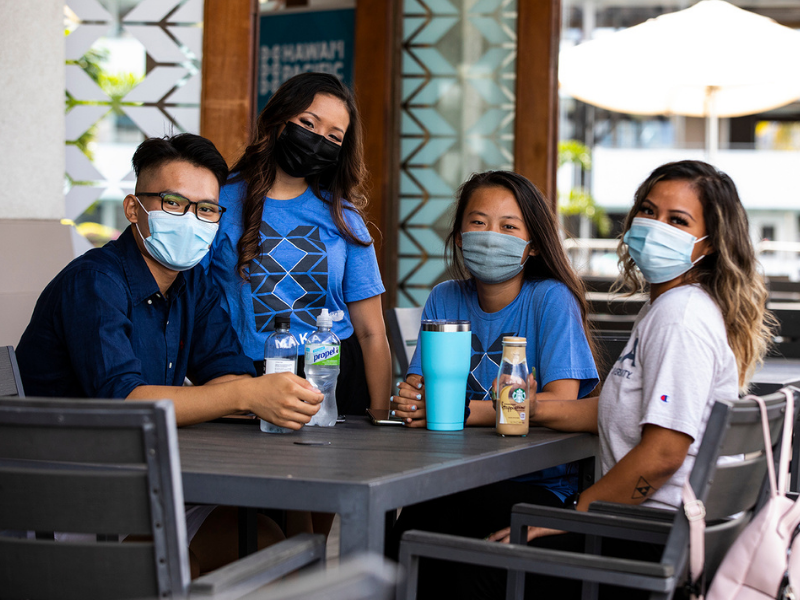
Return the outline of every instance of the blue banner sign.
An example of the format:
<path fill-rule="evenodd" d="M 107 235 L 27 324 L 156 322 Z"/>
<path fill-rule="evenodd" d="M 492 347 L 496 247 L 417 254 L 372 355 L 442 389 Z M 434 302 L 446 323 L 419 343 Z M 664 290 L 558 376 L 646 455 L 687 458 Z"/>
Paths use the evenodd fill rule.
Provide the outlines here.
<path fill-rule="evenodd" d="M 260 26 L 258 66 L 258 113 L 262 110 L 271 96 L 284 81 L 299 73 L 313 71 L 331 73 L 352 87 L 354 20 L 355 9 L 348 8 L 324 11 L 278 12 L 260 15 Z"/>

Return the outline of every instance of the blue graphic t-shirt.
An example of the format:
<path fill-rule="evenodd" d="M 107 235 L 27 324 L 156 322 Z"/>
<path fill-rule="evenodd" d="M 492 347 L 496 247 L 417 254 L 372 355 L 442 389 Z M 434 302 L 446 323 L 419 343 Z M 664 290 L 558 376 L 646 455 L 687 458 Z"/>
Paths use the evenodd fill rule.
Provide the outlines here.
<path fill-rule="evenodd" d="M 472 333 L 472 361 L 467 394 L 469 400 L 489 400 L 489 386 L 497 376 L 502 355 L 502 340 L 504 336 L 519 336 L 527 339 L 526 356 L 529 369 L 536 369 L 537 389 L 541 391 L 549 382 L 564 379 L 580 379 L 579 397 L 586 396 L 599 382 L 595 364 L 584 333 L 578 305 L 569 289 L 560 282 L 549 280 L 525 280 L 520 293 L 508 306 L 494 313 L 484 312 L 480 307 L 474 285 L 467 281 L 463 286 L 456 281 L 448 281 L 438 285 L 433 289 L 424 307 L 422 319 L 457 319 L 470 321 Z M 408 373 L 422 374 L 419 344 L 410 363 Z"/>
<path fill-rule="evenodd" d="M 526 354 L 529 369 L 535 368 L 538 391 L 554 380 L 575 379 L 580 381 L 579 397 L 584 397 L 600 382 L 583 328 L 578 305 L 573 295 L 565 285 L 554 280 L 524 280 L 520 293 L 509 305 L 494 313 L 487 313 L 480 308 L 476 289 L 472 282 L 447 281 L 436 286 L 432 291 L 423 310 L 422 319 L 454 319 L 471 321 L 472 349 L 471 372 L 468 382 L 467 401 L 490 401 L 489 392 L 491 383 L 497 376 L 502 356 L 502 340 L 504 336 L 519 336 L 527 339 Z M 549 489 L 563 500 L 575 492 L 577 488 L 576 469 L 571 465 L 562 465 L 520 478 L 526 481 L 532 481 Z M 418 344 L 408 370 L 409 374 L 422 374 L 420 348 Z"/>
<path fill-rule="evenodd" d="M 222 187 L 219 203 L 227 209 L 210 251 L 203 264 L 222 291 L 222 305 L 230 316 L 246 354 L 255 361 L 262 360 L 266 338 L 274 329 L 274 318 L 278 315 L 291 315 L 291 330 L 302 346 L 310 333 L 316 328 L 315 322 L 321 308 L 344 311 L 344 320 L 333 323 L 333 330 L 340 339 L 348 338 L 354 333 L 346 304 L 375 296 L 384 292 L 373 246 L 362 246 L 346 241 L 331 218 L 329 206 L 314 195 L 310 188 L 296 198 L 288 200 L 265 199 L 260 234 L 260 249 L 250 268 L 250 282 L 243 281 L 236 272 L 238 255 L 237 246 L 243 231 L 242 209 L 246 184 L 238 181 Z M 369 239 L 369 234 L 363 220 L 354 211 L 344 210 L 345 220 L 359 239 Z"/>

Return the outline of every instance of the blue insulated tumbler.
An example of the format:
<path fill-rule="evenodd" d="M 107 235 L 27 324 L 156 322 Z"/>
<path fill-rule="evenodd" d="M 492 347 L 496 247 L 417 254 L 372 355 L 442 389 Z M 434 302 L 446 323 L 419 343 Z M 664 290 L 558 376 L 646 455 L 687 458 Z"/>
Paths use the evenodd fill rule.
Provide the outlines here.
<path fill-rule="evenodd" d="M 471 353 L 471 329 L 469 321 L 423 320 L 420 339 L 422 368 L 425 387 L 427 419 L 427 430 L 448 431 L 463 430 L 467 382 L 470 371 Z"/>

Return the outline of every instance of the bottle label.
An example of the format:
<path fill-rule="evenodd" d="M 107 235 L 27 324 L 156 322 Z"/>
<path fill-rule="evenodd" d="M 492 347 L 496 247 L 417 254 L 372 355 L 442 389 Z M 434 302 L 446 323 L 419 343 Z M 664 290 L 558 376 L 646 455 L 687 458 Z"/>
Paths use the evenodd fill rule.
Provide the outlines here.
<path fill-rule="evenodd" d="M 340 366 L 340 345 L 306 345 L 305 352 L 305 365 L 313 365 Z"/>
<path fill-rule="evenodd" d="M 509 385 L 502 388 L 498 401 L 500 413 L 499 420 L 500 424 L 519 425 L 524 425 L 526 421 L 527 397 L 525 390 L 517 385 Z"/>
<path fill-rule="evenodd" d="M 274 358 L 270 358 L 265 360 L 265 374 L 279 373 L 286 372 L 295 373 L 296 369 L 295 362 L 294 360 L 290 360 Z"/>

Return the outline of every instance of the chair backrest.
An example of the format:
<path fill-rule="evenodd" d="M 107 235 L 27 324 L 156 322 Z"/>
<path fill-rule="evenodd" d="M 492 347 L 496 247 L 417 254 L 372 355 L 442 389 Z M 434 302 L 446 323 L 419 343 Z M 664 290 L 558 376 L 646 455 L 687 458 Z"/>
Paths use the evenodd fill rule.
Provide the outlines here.
<path fill-rule="evenodd" d="M 800 303 L 796 302 L 768 302 L 768 308 L 778 320 L 780 327 L 778 333 L 778 338 L 771 351 L 771 355 L 786 358 L 795 359 L 800 358 Z"/>
<path fill-rule="evenodd" d="M 648 298 L 643 294 L 637 294 L 633 296 L 622 294 L 588 291 L 586 295 L 589 307 L 588 319 L 594 329 L 601 332 L 610 332 L 631 331 L 637 315 Z"/>
<path fill-rule="evenodd" d="M 105 598 L 184 597 L 190 585 L 182 486 L 173 406 L 170 401 L 145 402 L 39 399 L 0 399 L 0 591 L 3 598 Z M 152 536 L 152 540 L 118 543 L 118 535 Z M 12 537 L 4 530 L 28 533 L 27 537 Z"/>
<path fill-rule="evenodd" d="M 710 420 L 689 479 L 698 499 L 704 502 L 706 514 L 706 551 L 705 570 L 706 580 L 710 581 L 726 552 L 739 533 L 750 521 L 765 499 L 767 468 L 760 411 L 757 404 L 750 400 L 739 400 L 731 403 L 727 430 L 720 431 Z M 673 564 L 681 570 L 687 566 L 689 532 L 688 521 L 683 511 L 678 511 L 661 561 Z M 786 408 L 786 398 L 781 392 L 763 396 L 766 404 L 773 447 L 777 462 L 780 442 L 780 435 Z M 793 390 L 796 405 L 800 397 L 800 391 Z"/>
<path fill-rule="evenodd" d="M 0 397 L 24 397 L 24 393 L 17 362 L 13 346 L 0 347 Z"/>
<path fill-rule="evenodd" d="M 592 332 L 598 354 L 600 355 L 595 358 L 600 360 L 602 364 L 598 363 L 598 370 L 602 370 L 601 376 L 606 376 L 615 362 L 621 355 L 630 337 L 630 332 L 624 331 L 596 331 Z"/>
<path fill-rule="evenodd" d="M 417 344 L 422 314 L 422 307 L 400 308 L 388 309 L 384 312 L 389 334 L 389 339 L 393 353 L 397 360 L 400 375 L 404 378 Z"/>

